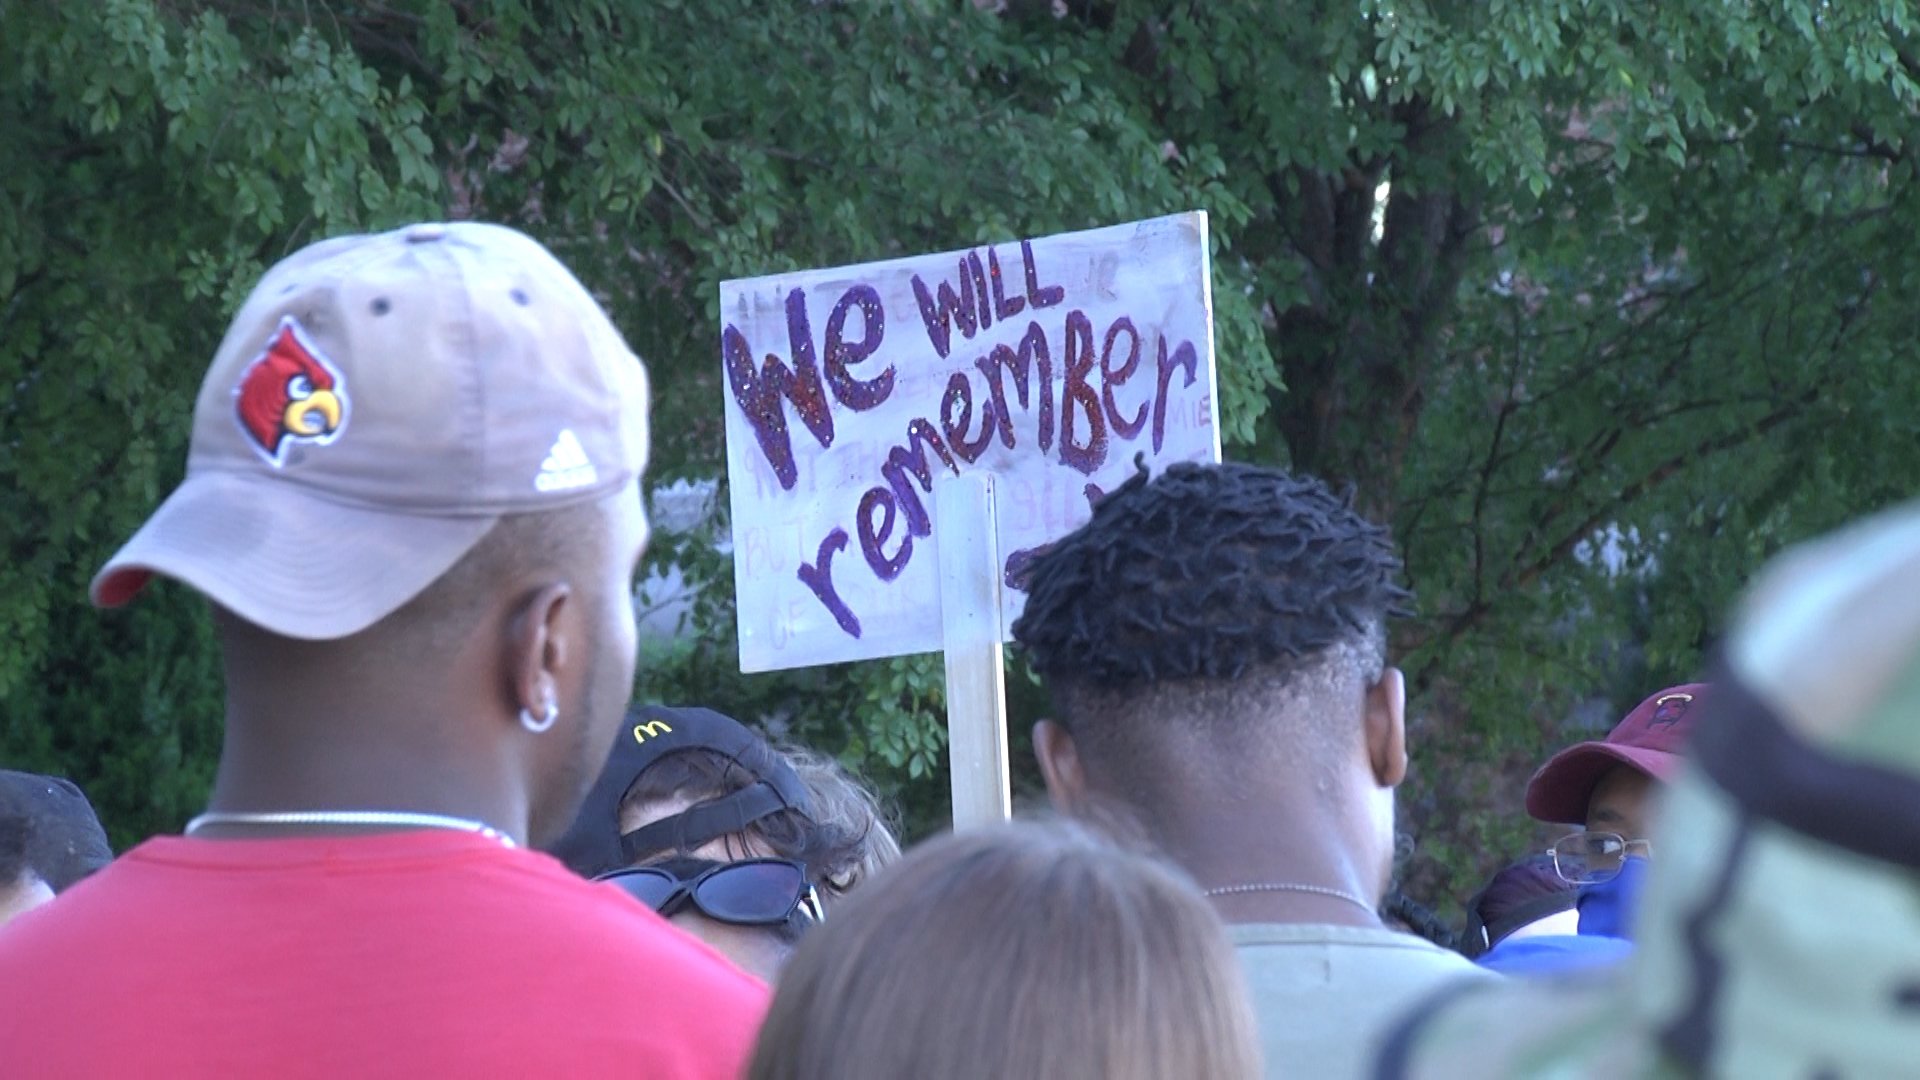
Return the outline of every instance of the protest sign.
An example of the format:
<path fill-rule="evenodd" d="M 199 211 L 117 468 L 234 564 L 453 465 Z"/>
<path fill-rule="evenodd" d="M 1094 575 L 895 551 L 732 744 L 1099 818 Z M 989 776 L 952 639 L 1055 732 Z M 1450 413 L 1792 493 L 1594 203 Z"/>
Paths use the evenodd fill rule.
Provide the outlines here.
<path fill-rule="evenodd" d="M 721 288 L 722 348 L 741 668 L 752 672 L 939 650 L 944 645 L 934 489 L 942 477 L 990 473 L 999 566 L 1010 587 L 1031 552 L 1087 520 L 1093 500 L 1135 474 L 1138 454 L 1151 463 L 1219 460 L 1206 216 L 1195 212 L 1102 229 L 891 261 L 725 282 Z M 1019 614 L 1024 593 L 1000 588 L 999 638 Z"/>

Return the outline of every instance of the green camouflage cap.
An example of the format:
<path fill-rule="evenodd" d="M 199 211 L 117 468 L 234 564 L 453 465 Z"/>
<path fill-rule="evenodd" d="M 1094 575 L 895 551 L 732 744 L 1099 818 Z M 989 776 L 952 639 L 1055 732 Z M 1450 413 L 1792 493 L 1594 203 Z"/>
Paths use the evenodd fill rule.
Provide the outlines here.
<path fill-rule="evenodd" d="M 1912 504 L 1790 552 L 1769 566 L 1747 597 L 1692 744 L 1692 761 L 1671 789 L 1656 834 L 1657 859 L 1643 900 L 1637 953 L 1621 971 L 1590 979 L 1453 991 L 1425 1004 L 1386 1041 L 1376 1075 L 1383 1077 L 1897 1076 L 1920 1070 L 1920 504 Z"/>

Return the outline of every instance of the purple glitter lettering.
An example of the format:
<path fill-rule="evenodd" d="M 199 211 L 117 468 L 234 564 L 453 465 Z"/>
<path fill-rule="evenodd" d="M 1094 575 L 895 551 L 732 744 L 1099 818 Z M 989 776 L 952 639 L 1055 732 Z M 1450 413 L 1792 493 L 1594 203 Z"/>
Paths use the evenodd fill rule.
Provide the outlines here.
<path fill-rule="evenodd" d="M 847 369 L 871 356 L 881 344 L 885 331 L 885 313 L 877 290 L 868 285 L 860 284 L 848 289 L 831 312 L 826 331 L 824 364 L 827 383 L 837 401 L 857 411 L 866 411 L 884 402 L 890 395 L 894 385 L 895 369 L 891 364 L 870 380 L 860 380 Z M 849 345 L 843 338 L 848 311 L 857 305 L 863 316 L 861 340 Z"/>
<path fill-rule="evenodd" d="M 957 296 L 952 286 L 943 281 L 938 284 L 938 302 L 917 273 L 911 277 L 911 284 L 931 343 L 940 357 L 946 358 L 951 350 L 951 333 L 953 325 L 958 325 L 964 337 L 971 339 L 977 330 L 977 316 L 972 277 L 964 259 L 959 264 L 959 291 Z"/>
<path fill-rule="evenodd" d="M 1121 439 L 1130 440 L 1136 437 L 1145 426 L 1149 405 L 1143 401 L 1132 420 L 1122 418 L 1115 396 L 1115 389 L 1125 384 L 1139 366 L 1141 338 L 1130 317 L 1122 316 L 1110 325 L 1104 340 L 1101 358 L 1101 367 L 1103 379 L 1102 397 L 1108 422 L 1115 434 Z M 1116 368 L 1113 363 L 1114 347 L 1118 337 L 1123 330 L 1129 338 L 1129 350 L 1124 364 Z"/>
<path fill-rule="evenodd" d="M 1191 342 L 1180 342 L 1169 359 L 1166 338 L 1159 338 L 1157 349 L 1157 388 L 1153 416 L 1152 448 L 1156 453 L 1161 450 L 1164 440 L 1168 387 L 1176 370 L 1184 370 L 1186 377 L 1182 388 L 1192 386 L 1197 378 L 1197 353 Z"/>
<path fill-rule="evenodd" d="M 941 405 L 942 427 L 948 444 L 956 456 L 970 464 L 977 460 L 991 442 L 994 428 L 994 409 L 991 403 L 983 403 L 981 431 L 977 438 L 969 442 L 965 434 L 972 423 L 973 401 L 970 383 L 963 372 L 953 372 L 950 377 Z"/>
<path fill-rule="evenodd" d="M 861 637 L 861 623 L 836 592 L 831 582 L 831 560 L 834 554 L 847 548 L 849 538 L 843 529 L 834 528 L 822 541 L 819 547 L 815 565 L 801 564 L 798 569 L 799 580 L 808 587 L 834 617 L 836 622 L 844 632 L 857 639 Z"/>
<path fill-rule="evenodd" d="M 891 489 L 885 486 L 876 486 L 865 493 L 859 503 L 856 520 L 863 555 L 868 565 L 882 582 L 895 580 L 904 569 L 912 555 L 914 545 L 911 533 L 902 534 L 899 551 L 890 559 L 886 557 L 883 546 L 893 534 L 898 514 L 898 503 Z M 884 514 L 876 525 L 874 518 L 877 510 Z"/>
<path fill-rule="evenodd" d="M 1059 304 L 1064 298 L 1064 288 L 1060 286 L 1040 287 L 1030 241 L 1022 241 L 1021 245 L 1026 287 L 1026 299 L 1031 308 L 1035 310 Z"/>
<path fill-rule="evenodd" d="M 1092 324 L 1083 311 L 1075 309 L 1067 315 L 1064 372 L 1061 401 L 1060 459 L 1064 463 L 1090 476 L 1105 461 L 1107 450 L 1106 425 L 1099 398 L 1087 379 L 1094 365 Z M 1085 444 L 1075 442 L 1076 412 L 1085 417 L 1087 433 Z"/>
<path fill-rule="evenodd" d="M 988 270 L 994 313 L 999 320 L 1004 321 L 1018 314 L 1026 308 L 1025 298 L 1018 295 L 1009 297 L 1004 295 L 1004 280 L 997 255 L 993 247 L 988 247 L 987 252 Z"/>
<path fill-rule="evenodd" d="M 984 331 L 992 325 L 994 314 L 991 291 L 985 269 L 977 252 L 969 252 L 963 264 L 972 277 L 975 286 L 974 290 L 978 305 L 978 325 L 980 330 Z"/>
<path fill-rule="evenodd" d="M 1019 406 L 1028 410 L 1030 399 L 1030 371 L 1037 362 L 1039 372 L 1039 447 L 1043 452 L 1051 448 L 1053 437 L 1053 407 L 1050 354 L 1044 331 L 1037 321 L 1031 322 L 1017 349 L 1003 344 L 995 346 L 988 355 L 979 359 L 975 366 L 989 378 L 992 414 L 998 426 L 1001 443 L 1010 450 L 1016 445 L 1005 387 L 1006 374 L 1012 373 Z"/>
<path fill-rule="evenodd" d="M 881 468 L 882 475 L 906 514 L 910 533 L 916 537 L 930 535 L 930 520 L 920 496 L 908 479 L 909 474 L 919 482 L 920 489 L 930 493 L 933 483 L 933 472 L 926 455 L 927 448 L 931 447 L 945 465 L 957 474 L 958 470 L 951 455 L 930 423 L 923 419 L 915 419 L 908 425 L 908 445 L 891 447 L 886 461 Z"/>
<path fill-rule="evenodd" d="M 754 431 L 757 442 L 783 489 L 793 489 L 797 475 L 782 397 L 792 402 L 796 414 L 822 447 L 831 447 L 834 437 L 833 418 L 815 358 L 802 289 L 795 288 L 788 297 L 787 308 L 790 343 L 794 360 L 791 369 L 781 363 L 778 357 L 768 353 L 762 366 L 756 367 L 751 347 L 739 329 L 729 324 L 723 332 L 723 356 L 730 390 Z"/>

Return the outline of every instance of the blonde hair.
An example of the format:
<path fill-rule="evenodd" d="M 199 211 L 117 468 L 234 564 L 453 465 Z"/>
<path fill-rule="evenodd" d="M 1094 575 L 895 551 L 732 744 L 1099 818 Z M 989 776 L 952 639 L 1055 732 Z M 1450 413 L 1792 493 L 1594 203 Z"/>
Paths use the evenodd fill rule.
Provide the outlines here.
<path fill-rule="evenodd" d="M 1216 916 L 1184 876 L 1150 856 L 1120 849 L 1078 825 L 1018 823 L 943 837 L 922 846 L 848 900 L 840 912 L 806 937 L 783 973 L 748 1073 L 750 1080 L 971 1080 L 981 1078 L 1253 1080 L 1260 1072 L 1257 1030 L 1238 967 Z"/>
<path fill-rule="evenodd" d="M 812 808 L 811 819 L 824 826 L 834 826 L 860 839 L 858 860 L 852 866 L 832 874 L 825 884 L 835 898 L 843 896 L 901 858 L 902 853 L 886 809 L 877 796 L 832 758 L 798 745 L 783 744 L 776 747 L 785 757 L 807 789 Z"/>

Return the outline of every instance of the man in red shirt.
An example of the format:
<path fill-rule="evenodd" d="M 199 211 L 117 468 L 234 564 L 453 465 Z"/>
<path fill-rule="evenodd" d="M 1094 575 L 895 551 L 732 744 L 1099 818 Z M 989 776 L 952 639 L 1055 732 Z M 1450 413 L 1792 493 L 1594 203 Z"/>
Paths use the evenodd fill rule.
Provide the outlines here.
<path fill-rule="evenodd" d="M 630 581 L 647 539 L 638 486 L 648 447 L 646 372 L 586 290 L 536 242 L 498 226 L 454 223 L 321 242 L 268 271 L 224 338 L 198 397 L 186 480 L 92 583 L 97 605 L 127 603 L 154 574 L 182 581 L 210 599 L 229 684 L 225 744 L 208 811 L 178 836 L 151 840 L 0 934 L 0 1071 L 9 1076 L 738 1076 L 765 1004 L 765 989 L 613 887 L 589 885 L 528 847 L 554 839 L 568 826 L 624 715 L 636 657 Z"/>

